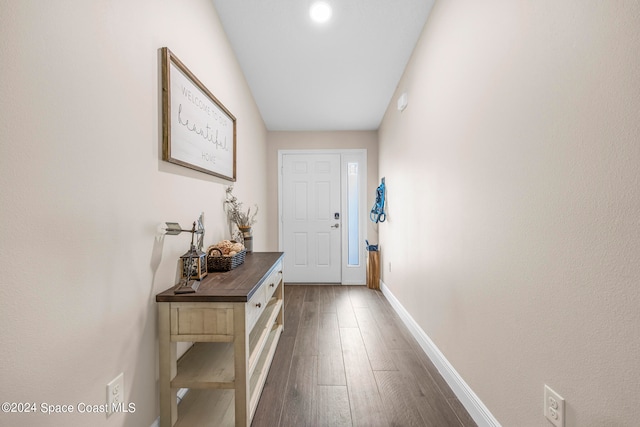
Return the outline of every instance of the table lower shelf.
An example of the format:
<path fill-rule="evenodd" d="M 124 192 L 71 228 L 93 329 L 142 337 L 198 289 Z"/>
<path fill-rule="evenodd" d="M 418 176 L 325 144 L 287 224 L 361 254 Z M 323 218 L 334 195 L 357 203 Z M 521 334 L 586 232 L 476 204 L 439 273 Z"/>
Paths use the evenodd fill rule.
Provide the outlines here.
<path fill-rule="evenodd" d="M 211 388 L 201 389 L 191 388 L 178 406 L 178 420 L 175 426 L 188 427 L 204 425 L 221 426 L 235 426 L 235 406 L 234 391 L 217 388 Z M 282 325 L 275 324 L 272 328 L 266 340 L 265 346 L 259 357 L 253 374 L 250 379 L 250 413 L 252 419 L 257 407 L 263 387 L 283 329 Z"/>
<path fill-rule="evenodd" d="M 231 427 L 235 426 L 234 399 L 234 391 L 221 389 L 190 389 L 178 406 L 178 411 L 179 417 L 174 427 L 212 426 Z"/>
<path fill-rule="evenodd" d="M 179 359 L 177 366 L 177 373 L 171 382 L 171 388 L 210 388 L 231 389 L 235 387 L 234 378 L 234 367 L 233 342 L 197 342 Z M 252 330 L 249 339 L 249 376 L 253 373 L 259 363 L 259 359 L 268 343 L 268 336 L 278 315 L 282 309 L 282 300 L 272 298 L 265 309 L 263 314 Z"/>

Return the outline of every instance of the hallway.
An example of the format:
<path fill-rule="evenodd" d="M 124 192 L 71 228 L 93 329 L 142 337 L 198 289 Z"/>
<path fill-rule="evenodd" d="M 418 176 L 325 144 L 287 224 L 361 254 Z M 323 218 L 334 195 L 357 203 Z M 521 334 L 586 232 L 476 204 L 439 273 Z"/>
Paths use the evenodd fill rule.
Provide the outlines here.
<path fill-rule="evenodd" d="M 252 426 L 347 426 L 356 425 L 379 426 L 476 426 L 472 420 L 381 293 L 362 286 L 300 285 L 286 285 L 285 290 L 285 326 Z"/>

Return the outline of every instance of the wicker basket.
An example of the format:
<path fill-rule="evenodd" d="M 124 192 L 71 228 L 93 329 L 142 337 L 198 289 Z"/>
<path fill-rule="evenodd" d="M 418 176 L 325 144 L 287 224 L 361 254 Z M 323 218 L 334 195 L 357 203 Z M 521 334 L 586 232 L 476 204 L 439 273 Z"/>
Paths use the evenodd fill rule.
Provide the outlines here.
<path fill-rule="evenodd" d="M 231 256 L 222 256 L 222 251 L 217 248 L 211 248 L 207 254 L 207 272 L 225 271 L 229 271 L 235 268 L 244 263 L 245 259 L 246 250 L 243 250 L 235 255 Z M 215 255 L 214 254 L 216 250 L 219 254 Z"/>

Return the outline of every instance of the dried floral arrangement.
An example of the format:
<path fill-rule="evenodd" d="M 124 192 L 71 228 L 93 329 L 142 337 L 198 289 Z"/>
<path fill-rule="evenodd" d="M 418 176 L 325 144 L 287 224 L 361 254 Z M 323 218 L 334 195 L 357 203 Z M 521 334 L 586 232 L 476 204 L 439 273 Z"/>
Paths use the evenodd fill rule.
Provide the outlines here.
<path fill-rule="evenodd" d="M 224 208 L 229 220 L 240 228 L 251 227 L 256 221 L 256 216 L 258 212 L 258 206 L 254 205 L 253 213 L 250 207 L 246 212 L 242 210 L 242 205 L 233 194 L 233 185 L 231 185 L 226 188 L 226 198 L 224 202 Z"/>

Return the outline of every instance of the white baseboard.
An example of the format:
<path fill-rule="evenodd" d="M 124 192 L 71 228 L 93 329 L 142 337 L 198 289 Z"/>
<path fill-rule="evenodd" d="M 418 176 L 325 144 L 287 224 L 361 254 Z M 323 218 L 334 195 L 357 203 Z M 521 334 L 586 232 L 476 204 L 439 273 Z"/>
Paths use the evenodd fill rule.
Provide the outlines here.
<path fill-rule="evenodd" d="M 392 293 L 383 281 L 380 280 L 382 292 L 424 351 L 434 364 L 444 379 L 451 388 L 454 393 L 476 423 L 481 427 L 501 427 L 500 424 L 457 372 L 429 337 L 422 329 Z"/>
<path fill-rule="evenodd" d="M 181 400 L 182 400 L 189 390 L 188 388 L 182 388 L 177 391 L 177 403 L 179 404 Z M 150 427 L 160 427 L 160 418 L 158 417 Z"/>

